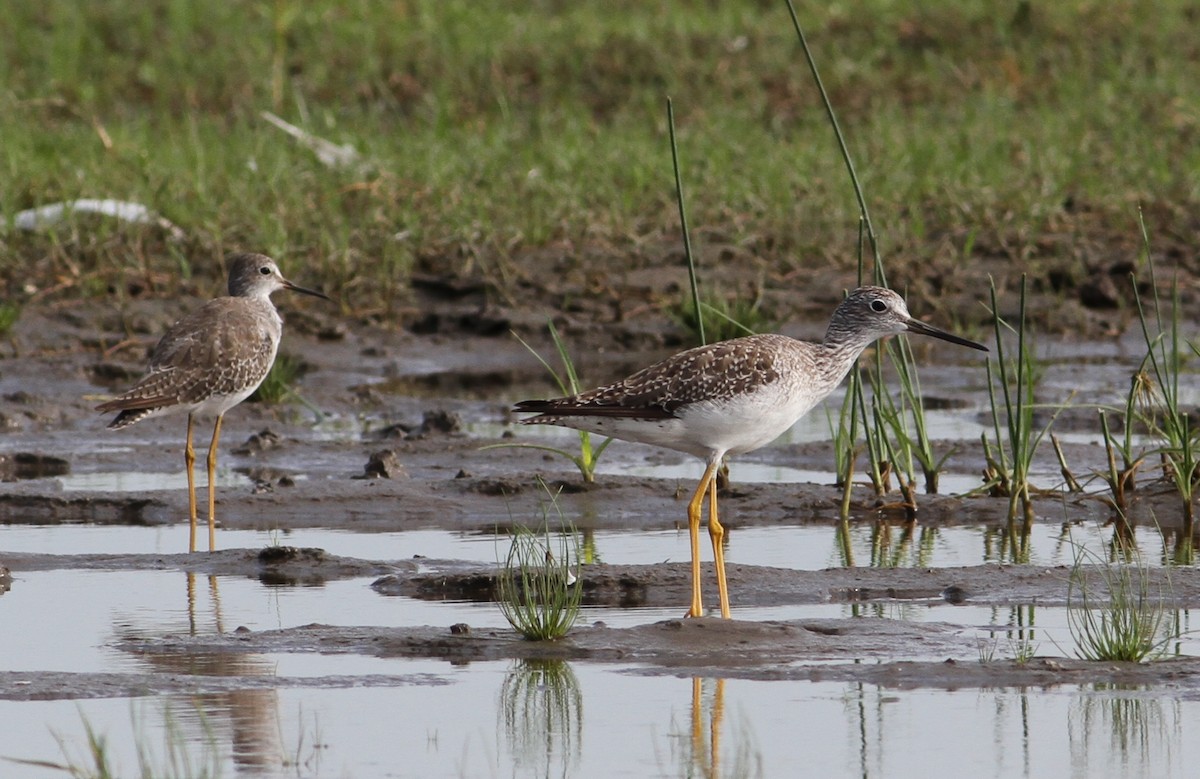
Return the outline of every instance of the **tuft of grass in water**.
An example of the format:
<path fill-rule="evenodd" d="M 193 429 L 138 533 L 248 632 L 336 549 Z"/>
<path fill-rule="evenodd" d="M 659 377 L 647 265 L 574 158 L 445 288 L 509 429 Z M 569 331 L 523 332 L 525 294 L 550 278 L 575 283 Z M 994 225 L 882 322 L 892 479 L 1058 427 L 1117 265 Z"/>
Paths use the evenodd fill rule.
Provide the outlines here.
<path fill-rule="evenodd" d="M 1134 453 L 1132 441 L 1132 432 L 1134 416 L 1134 403 L 1137 391 L 1138 381 L 1136 376 L 1127 399 L 1123 421 L 1123 432 L 1119 435 L 1111 431 L 1106 410 L 1100 409 L 1099 414 L 1107 459 L 1107 471 L 1100 473 L 1101 477 L 1109 487 L 1111 498 L 1104 498 L 1123 523 L 1128 508 L 1129 496 L 1135 489 L 1135 475 L 1144 460 L 1144 455 Z M 1116 455 L 1119 451 L 1122 465 L 1118 466 Z"/>
<path fill-rule="evenodd" d="M 1164 324 L 1163 309 L 1154 275 L 1153 263 L 1150 259 L 1149 240 L 1145 225 L 1141 220 L 1144 253 L 1148 262 L 1153 310 L 1148 312 L 1137 287 L 1135 275 L 1133 286 L 1138 315 L 1146 349 L 1139 375 L 1131 392 L 1131 399 L 1136 393 L 1141 399 L 1141 418 L 1160 442 L 1158 449 L 1163 465 L 1164 477 L 1173 482 L 1182 503 L 1184 535 L 1189 538 L 1193 536 L 1195 492 L 1200 485 L 1200 431 L 1180 402 L 1180 386 L 1185 349 L 1200 357 L 1200 349 L 1180 335 L 1181 309 L 1177 279 L 1172 281 L 1170 321 Z"/>
<path fill-rule="evenodd" d="M 1030 638 L 1020 637 L 1005 639 L 1006 657 L 1019 665 L 1024 665 L 1036 656 L 1039 644 Z M 986 640 L 981 638 L 977 639 L 977 651 L 980 664 L 987 664 L 995 661 L 1001 645 L 1000 639 L 994 636 Z"/>
<path fill-rule="evenodd" d="M 251 402 L 260 402 L 268 404 L 280 403 L 290 395 L 295 395 L 294 385 L 305 371 L 303 360 L 286 353 L 279 353 L 263 381 L 247 401 Z"/>
<path fill-rule="evenodd" d="M 949 451 L 939 457 L 933 449 L 925 416 L 922 390 L 911 345 L 904 337 L 887 343 L 886 348 L 900 381 L 902 418 L 911 421 L 911 430 L 906 424 L 895 424 L 894 437 L 903 444 L 903 448 L 920 466 L 926 494 L 937 494 L 939 489 L 939 476 L 946 461 L 953 452 Z"/>
<path fill-rule="evenodd" d="M 579 430 L 578 435 L 580 444 L 578 454 L 571 451 L 548 445 L 523 442 L 494 444 L 482 447 L 481 450 L 500 448 L 521 448 L 541 450 L 561 456 L 573 462 L 579 471 L 584 482 L 590 484 L 595 482 L 595 471 L 600 457 L 613 439 L 607 438 L 597 446 L 593 446 L 590 432 Z M 563 367 L 563 373 L 559 374 L 541 354 L 529 344 L 514 333 L 514 337 L 537 359 L 552 377 L 563 395 L 574 395 L 581 391 L 577 373 L 572 359 L 566 345 L 552 321 L 548 321 L 547 325 L 556 350 Z"/>
<path fill-rule="evenodd" d="M 582 597 L 582 583 L 578 542 L 574 530 L 564 520 L 555 495 L 549 496 L 549 508 L 543 502 L 541 528 L 536 530 L 521 526 L 514 530 L 509 551 L 497 579 L 497 596 L 500 609 L 508 622 L 527 640 L 556 640 L 565 636 L 578 619 Z M 553 538 L 550 527 L 550 507 L 555 511 L 559 526 Z"/>
<path fill-rule="evenodd" d="M 1032 524 L 1034 515 L 1029 476 L 1036 450 L 1060 412 L 1060 407 L 1043 427 L 1037 429 L 1034 422 L 1035 392 L 1039 374 L 1034 363 L 1033 351 L 1028 343 L 1025 313 L 1026 295 L 1026 281 L 1023 276 L 1020 292 L 1018 322 L 1015 329 L 1000 316 L 994 281 L 990 286 L 996 361 L 987 360 L 987 374 L 995 447 L 989 444 L 986 432 L 981 435 L 987 467 L 988 488 L 992 495 L 1009 497 L 1008 516 L 1009 528 L 1013 528 L 1019 508 L 1026 528 Z M 1017 337 L 1017 353 L 1010 358 L 1005 348 L 1004 331 L 1015 332 Z"/>
<path fill-rule="evenodd" d="M 1023 665 L 1036 656 L 1039 644 L 1028 638 L 1010 639 L 1009 644 L 1010 656 L 1015 663 Z"/>
<path fill-rule="evenodd" d="M 1096 661 L 1143 662 L 1160 658 L 1179 635 L 1177 624 L 1168 616 L 1169 584 L 1157 587 L 1152 583 L 1148 564 L 1136 557 L 1132 562 L 1106 562 L 1084 548 L 1077 547 L 1068 581 L 1068 625 L 1078 658 Z"/>

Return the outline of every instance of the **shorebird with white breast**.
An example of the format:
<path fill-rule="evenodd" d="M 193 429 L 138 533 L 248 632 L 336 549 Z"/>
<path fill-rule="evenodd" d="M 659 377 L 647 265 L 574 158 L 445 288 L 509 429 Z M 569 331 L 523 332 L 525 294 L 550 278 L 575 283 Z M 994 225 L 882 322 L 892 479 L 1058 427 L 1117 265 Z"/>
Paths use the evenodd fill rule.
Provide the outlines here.
<path fill-rule="evenodd" d="M 839 386 L 860 354 L 877 339 L 906 332 L 925 335 L 986 352 L 988 347 L 913 319 L 900 295 L 886 288 L 865 286 L 852 291 L 835 309 L 823 340 L 817 344 L 774 334 L 753 335 L 694 348 L 675 355 L 612 384 L 568 397 L 521 401 L 512 410 L 538 414 L 522 423 L 557 425 L 688 453 L 703 459 L 707 465 L 687 508 L 691 550 L 692 598 L 687 617 L 702 617 L 699 534 L 704 498 L 708 495 L 709 511 L 708 529 L 712 543 L 722 617 L 730 618 L 722 541 L 725 532 L 718 518 L 716 474 L 723 458 L 759 449 L 782 434 Z"/>
<path fill-rule="evenodd" d="M 194 477 L 193 427 L 195 418 L 216 417 L 207 459 L 209 551 L 215 550 L 215 476 L 219 435 L 224 414 L 250 396 L 265 379 L 276 357 L 283 323 L 269 295 L 283 288 L 329 300 L 325 294 L 300 287 L 285 279 L 273 259 L 261 254 L 238 254 L 230 259 L 227 296 L 215 298 L 172 325 L 150 353 L 148 373 L 129 390 L 96 408 L 101 412 L 119 412 L 107 428 L 118 430 L 150 417 L 179 413 L 187 413 L 185 461 L 187 471 L 190 527 L 189 552 L 196 550 L 197 512 Z"/>

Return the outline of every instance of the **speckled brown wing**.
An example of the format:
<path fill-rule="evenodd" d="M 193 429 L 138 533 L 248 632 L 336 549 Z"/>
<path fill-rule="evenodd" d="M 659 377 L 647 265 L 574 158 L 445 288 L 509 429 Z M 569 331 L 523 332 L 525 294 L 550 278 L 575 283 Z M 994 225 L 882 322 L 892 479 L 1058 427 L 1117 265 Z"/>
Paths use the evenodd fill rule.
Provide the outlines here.
<path fill-rule="evenodd" d="M 523 401 L 513 408 L 519 412 L 537 412 L 557 416 L 601 416 L 651 419 L 675 417 L 678 408 L 702 401 L 721 400 L 746 393 L 754 387 L 778 381 L 780 374 L 776 364 L 780 340 L 791 341 L 785 337 L 776 335 L 755 335 L 695 348 L 672 356 L 615 383 L 573 396 L 544 400 Z"/>
<path fill-rule="evenodd" d="M 235 298 L 221 298 L 209 302 L 193 313 L 175 323 L 160 340 L 151 353 L 149 373 L 135 385 L 120 396 L 97 407 L 98 411 L 152 411 L 168 406 L 186 406 L 202 402 L 209 397 L 234 394 L 250 385 L 257 385 L 267 373 L 274 356 L 273 336 L 268 323 L 253 310 L 251 301 Z M 125 422 L 129 424 L 146 415 L 142 414 Z"/>

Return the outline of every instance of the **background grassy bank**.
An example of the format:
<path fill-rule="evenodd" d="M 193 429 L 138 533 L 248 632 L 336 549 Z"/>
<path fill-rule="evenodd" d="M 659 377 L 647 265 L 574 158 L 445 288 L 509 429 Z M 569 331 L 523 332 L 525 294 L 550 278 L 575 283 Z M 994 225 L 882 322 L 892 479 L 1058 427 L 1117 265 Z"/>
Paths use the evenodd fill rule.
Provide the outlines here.
<path fill-rule="evenodd" d="M 178 271 L 210 285 L 227 250 L 252 249 L 279 255 L 290 275 L 338 294 L 350 311 L 387 318 L 405 298 L 412 269 L 481 278 L 503 296 L 530 280 L 537 259 L 552 254 L 557 267 L 583 262 L 633 263 L 678 243 L 663 100 L 674 97 L 690 218 L 701 244 L 722 244 L 756 258 L 767 284 L 785 285 L 790 269 L 855 262 L 858 210 L 781 2 L 754 2 L 295 2 L 210 4 L 170 0 L 136 3 L 15 3 L 0 33 L 0 210 L 7 219 L 20 210 L 71 198 L 116 198 L 144 203 L 183 229 L 186 239 L 172 242 L 158 229 L 83 219 L 49 232 L 0 231 L 0 291 L 7 300 L 154 289 L 171 293 Z M 1126 273 L 1138 250 L 1135 206 L 1141 202 L 1157 249 L 1194 272 L 1200 193 L 1200 48 L 1194 4 L 1113 2 L 927 4 L 856 0 L 798 7 L 860 170 L 893 282 L 934 291 L 977 283 L 966 269 L 997 273 L 1002 287 L 1027 271 L 1034 289 L 1071 290 L 1097 275 Z M 361 154 L 362 164 L 330 169 L 260 117 L 263 109 Z"/>

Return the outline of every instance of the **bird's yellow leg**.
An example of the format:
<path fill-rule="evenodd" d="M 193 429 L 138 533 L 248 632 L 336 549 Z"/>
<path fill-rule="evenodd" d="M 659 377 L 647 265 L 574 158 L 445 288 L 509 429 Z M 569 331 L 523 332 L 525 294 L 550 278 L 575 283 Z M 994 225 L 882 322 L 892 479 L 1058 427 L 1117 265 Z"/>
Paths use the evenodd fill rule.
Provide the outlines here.
<path fill-rule="evenodd" d="M 717 480 L 714 476 L 710 481 L 708 493 L 710 498 L 708 527 L 714 553 L 715 567 L 717 578 L 721 616 L 727 619 L 731 618 L 723 551 L 724 527 L 719 523 L 717 500 Z"/>
<path fill-rule="evenodd" d="M 194 473 L 195 452 L 193 446 L 193 416 L 189 414 L 188 419 L 185 449 L 185 463 L 187 475 L 190 532 L 189 543 L 189 552 L 194 552 L 196 547 L 196 537 L 197 511 L 195 494 Z"/>
<path fill-rule="evenodd" d="M 708 465 L 696 490 L 688 505 L 688 515 L 692 562 L 692 603 L 686 617 L 698 617 L 703 616 L 701 592 L 700 560 L 699 547 L 699 528 L 705 495 L 714 478 L 715 471 L 720 461 Z"/>
<path fill-rule="evenodd" d="M 218 415 L 215 422 L 213 434 L 207 458 L 208 482 L 208 519 L 209 551 L 215 551 L 215 498 L 217 450 L 223 415 Z"/>

